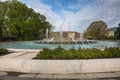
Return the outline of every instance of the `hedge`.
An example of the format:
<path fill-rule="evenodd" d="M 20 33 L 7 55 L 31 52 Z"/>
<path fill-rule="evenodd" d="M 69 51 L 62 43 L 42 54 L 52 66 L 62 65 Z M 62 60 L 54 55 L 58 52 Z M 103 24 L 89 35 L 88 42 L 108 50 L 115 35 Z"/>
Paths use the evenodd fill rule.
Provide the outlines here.
<path fill-rule="evenodd" d="M 92 59 L 107 58 L 120 58 L 120 49 L 116 47 L 114 48 L 110 47 L 112 48 L 106 48 L 103 50 L 98 49 L 94 48 L 90 49 L 83 49 L 79 48 L 78 50 L 74 49 L 74 46 L 72 49 L 66 50 L 60 46 L 54 49 L 45 48 L 41 51 L 40 51 L 36 57 L 38 59 Z"/>
<path fill-rule="evenodd" d="M 1 48 L 0 49 L 0 55 L 8 54 L 9 53 L 7 49 Z"/>

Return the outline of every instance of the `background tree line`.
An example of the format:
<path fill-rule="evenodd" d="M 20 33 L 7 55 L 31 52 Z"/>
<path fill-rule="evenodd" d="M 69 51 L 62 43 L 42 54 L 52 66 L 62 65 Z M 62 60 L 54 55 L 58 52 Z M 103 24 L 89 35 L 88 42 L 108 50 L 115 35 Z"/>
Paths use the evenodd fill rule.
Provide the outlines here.
<path fill-rule="evenodd" d="M 42 38 L 41 39 L 45 37 L 46 29 L 48 29 L 50 31 L 52 29 L 52 25 L 47 21 L 46 22 L 46 17 L 43 15 L 34 11 L 32 8 L 29 8 L 24 4 L 16 0 L 14 0 L 10 1 L 0 2 L 0 38 L 2 38 L 2 36 L 15 36 L 19 38 L 21 40 L 31 40 L 38 39 Z"/>
<path fill-rule="evenodd" d="M 94 39 L 99 39 L 106 38 L 108 33 L 107 32 L 107 28 L 108 28 L 107 24 L 103 21 L 94 21 L 96 22 L 92 22 L 88 27 L 85 33 L 84 34 L 85 38 Z"/>
<path fill-rule="evenodd" d="M 89 25 L 87 29 L 84 33 L 84 38 L 91 39 L 120 39 L 120 23 L 117 25 L 119 26 L 114 29 L 116 30 L 113 30 L 114 34 L 114 36 L 109 36 L 109 30 L 107 24 L 103 21 L 95 21 L 93 22 Z"/>

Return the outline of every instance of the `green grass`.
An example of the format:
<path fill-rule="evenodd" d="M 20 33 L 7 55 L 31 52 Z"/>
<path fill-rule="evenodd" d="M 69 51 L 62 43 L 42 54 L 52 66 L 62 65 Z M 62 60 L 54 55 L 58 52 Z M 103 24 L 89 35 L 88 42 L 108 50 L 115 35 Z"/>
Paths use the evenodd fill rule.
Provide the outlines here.
<path fill-rule="evenodd" d="M 42 51 L 35 57 L 38 59 L 93 59 L 108 58 L 120 58 L 120 49 L 118 48 L 106 48 L 103 50 L 92 48 L 94 49 L 83 49 L 79 48 L 78 50 L 74 49 L 74 47 L 71 49 L 67 50 L 63 49 L 60 45 L 58 48 L 53 49 L 53 50 L 48 48 L 44 48 L 43 51 Z"/>

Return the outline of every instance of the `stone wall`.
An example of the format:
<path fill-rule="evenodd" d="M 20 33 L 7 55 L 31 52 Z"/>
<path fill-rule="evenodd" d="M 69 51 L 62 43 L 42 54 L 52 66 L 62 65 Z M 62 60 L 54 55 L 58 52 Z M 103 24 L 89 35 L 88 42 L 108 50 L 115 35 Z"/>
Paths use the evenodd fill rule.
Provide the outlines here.
<path fill-rule="evenodd" d="M 34 60 L 20 59 L 16 59 L 4 58 L 0 58 L 0 71 L 5 71 L 18 72 L 29 73 L 33 73 L 50 74 L 66 74 L 83 73 L 90 73 L 105 72 L 120 71 L 120 58 L 106 59 L 98 59 L 82 60 Z"/>

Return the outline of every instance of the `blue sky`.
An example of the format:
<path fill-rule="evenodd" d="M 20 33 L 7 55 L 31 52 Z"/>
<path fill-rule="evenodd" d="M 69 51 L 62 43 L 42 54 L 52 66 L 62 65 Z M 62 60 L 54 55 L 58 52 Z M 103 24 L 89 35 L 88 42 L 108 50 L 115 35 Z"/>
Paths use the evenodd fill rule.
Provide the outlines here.
<path fill-rule="evenodd" d="M 106 22 L 109 28 L 118 26 L 118 23 L 120 23 L 120 0 L 20 0 L 21 2 L 26 4 L 29 7 L 33 8 L 35 11 L 45 15 L 48 21 L 55 27 L 54 31 L 60 31 L 58 30 L 69 31 L 67 30 L 74 31 L 83 32 L 90 24 L 91 22 L 96 21 L 102 20 Z M 0 0 L 1 1 L 6 1 L 4 0 Z"/>

